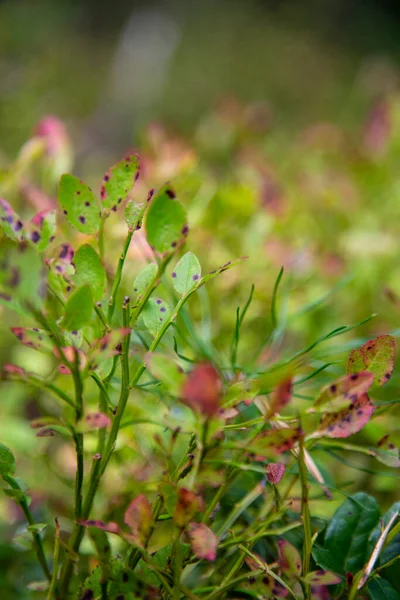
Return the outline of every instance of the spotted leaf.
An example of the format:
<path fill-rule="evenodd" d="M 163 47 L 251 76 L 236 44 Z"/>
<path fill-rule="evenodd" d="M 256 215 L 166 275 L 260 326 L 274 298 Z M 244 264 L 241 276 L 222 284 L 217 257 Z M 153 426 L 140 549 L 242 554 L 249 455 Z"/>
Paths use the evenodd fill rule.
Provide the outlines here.
<path fill-rule="evenodd" d="M 179 261 L 176 265 L 172 274 L 173 285 L 176 291 L 183 296 L 193 289 L 197 284 L 201 277 L 201 266 L 196 256 L 191 252 L 187 252 Z"/>
<path fill-rule="evenodd" d="M 54 239 L 56 231 L 56 211 L 52 210 L 45 210 L 34 216 L 25 226 L 25 236 L 29 243 L 39 251 L 44 251 Z"/>
<path fill-rule="evenodd" d="M 257 436 L 246 449 L 251 453 L 256 455 L 257 458 L 272 458 L 289 450 L 297 443 L 301 435 L 301 429 L 289 427 L 288 428 L 270 429 Z"/>
<path fill-rule="evenodd" d="M 53 344 L 47 332 L 46 331 L 35 328 L 12 327 L 11 332 L 26 346 L 44 352 L 51 352 L 53 348 Z"/>
<path fill-rule="evenodd" d="M 300 554 L 298 550 L 288 541 L 283 539 L 278 539 L 278 550 L 279 556 L 278 560 L 279 566 L 283 573 L 290 578 L 294 576 L 300 575 L 302 571 L 302 562 Z"/>
<path fill-rule="evenodd" d="M 15 241 L 21 241 L 24 237 L 24 230 L 22 221 L 19 216 L 12 208 L 6 200 L 0 198 L 0 226 L 6 236 Z"/>
<path fill-rule="evenodd" d="M 183 205 L 175 198 L 175 194 L 171 188 L 167 186 L 159 191 L 154 197 L 146 214 L 145 223 L 147 238 L 149 244 L 155 251 L 162 254 L 172 252 L 179 244 L 183 242 L 188 233 L 187 217 Z"/>
<path fill-rule="evenodd" d="M 361 372 L 350 374 L 343 377 L 335 382 L 324 388 L 317 399 L 314 403 L 314 408 L 326 412 L 336 412 L 339 410 L 347 408 L 356 402 L 356 400 L 368 391 L 372 384 L 374 379 L 374 375 L 366 370 Z"/>
<path fill-rule="evenodd" d="M 347 367 L 347 373 L 357 373 L 360 369 L 369 371 L 375 375 L 374 384 L 380 386 L 384 385 L 390 378 L 393 372 L 396 353 L 396 346 L 395 339 L 389 335 L 383 335 L 367 342 L 358 349 L 354 349 L 350 354 Z"/>
<path fill-rule="evenodd" d="M 104 176 L 100 191 L 100 197 L 103 207 L 112 211 L 116 211 L 119 205 L 127 198 L 139 176 L 139 159 L 137 155 L 129 155 L 108 170 Z"/>
<path fill-rule="evenodd" d="M 144 267 L 135 278 L 133 288 L 138 297 L 142 297 L 143 295 L 148 289 L 154 283 L 158 269 L 157 265 L 154 263 L 150 263 Z"/>
<path fill-rule="evenodd" d="M 191 491 L 185 488 L 180 488 L 178 491 L 177 502 L 174 513 L 174 521 L 178 526 L 183 527 L 189 523 L 196 513 L 200 511 L 203 507 L 202 499 Z"/>
<path fill-rule="evenodd" d="M 170 309 L 166 302 L 160 298 L 150 298 L 146 304 L 142 314 L 144 324 L 152 335 L 156 336 L 168 320 L 171 313 Z"/>
<path fill-rule="evenodd" d="M 58 200 L 63 211 L 71 225 L 83 233 L 90 234 L 96 233 L 99 229 L 100 221 L 99 205 L 91 189 L 81 180 L 69 174 L 66 174 L 61 177 L 58 193 Z"/>
<path fill-rule="evenodd" d="M 303 581 L 312 586 L 329 585 L 333 585 L 341 583 L 342 580 L 340 576 L 330 571 L 320 570 L 314 571 L 308 573 L 303 579 Z"/>
<path fill-rule="evenodd" d="M 0 303 L 21 314 L 28 314 L 30 304 L 39 309 L 43 303 L 46 296 L 46 273 L 43 267 L 42 262 L 38 253 L 28 246 L 22 246 L 18 247 L 14 246 L 3 252 L 0 268 Z"/>
<path fill-rule="evenodd" d="M 114 330 L 113 330 L 98 340 L 92 345 L 89 355 L 90 368 L 96 368 L 101 363 L 121 353 L 120 341 L 131 332 L 130 328 L 119 328 Z"/>
<path fill-rule="evenodd" d="M 368 423 L 374 412 L 375 408 L 365 393 L 348 407 L 335 413 L 334 412 L 324 413 L 321 418 L 317 433 L 318 436 L 322 435 L 327 437 L 338 438 L 345 438 L 359 431 Z"/>

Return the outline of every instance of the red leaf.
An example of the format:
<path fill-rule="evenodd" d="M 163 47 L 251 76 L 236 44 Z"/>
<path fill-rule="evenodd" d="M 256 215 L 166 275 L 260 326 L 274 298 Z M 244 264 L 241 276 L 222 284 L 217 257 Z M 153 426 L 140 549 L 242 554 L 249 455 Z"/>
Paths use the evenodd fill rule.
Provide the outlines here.
<path fill-rule="evenodd" d="M 278 384 L 273 391 L 270 398 L 270 408 L 268 414 L 268 418 L 270 418 L 274 415 L 279 412 L 290 402 L 292 394 L 292 379 L 293 378 L 289 377 Z"/>
<path fill-rule="evenodd" d="M 146 543 L 149 534 L 151 529 L 152 519 L 152 513 L 151 506 L 148 499 L 143 494 L 136 497 L 130 504 L 125 512 L 124 521 L 129 526 L 134 543 L 143 547 Z"/>
<path fill-rule="evenodd" d="M 103 521 L 99 520 L 85 520 L 80 522 L 80 526 L 81 525 L 88 527 L 94 527 L 105 531 L 108 532 L 116 534 L 121 533 L 120 527 L 119 527 L 117 523 L 113 522 L 105 523 Z"/>
<path fill-rule="evenodd" d="M 334 438 L 345 438 L 361 430 L 368 422 L 373 414 L 375 408 L 366 393 L 354 402 L 351 406 L 336 413 L 327 413 L 323 414 L 319 425 L 317 435 L 321 435 Z"/>
<path fill-rule="evenodd" d="M 214 366 L 208 363 L 204 363 L 196 366 L 193 370 L 187 377 L 182 389 L 182 401 L 196 412 L 200 413 L 207 417 L 211 417 L 217 413 L 220 407 L 222 387 L 220 376 Z"/>
<path fill-rule="evenodd" d="M 209 561 L 214 561 L 216 557 L 217 545 L 217 539 L 214 533 L 205 525 L 201 523 L 190 523 L 188 532 L 191 548 L 196 557 L 200 559 L 205 559 Z"/>
<path fill-rule="evenodd" d="M 174 519 L 178 526 L 184 527 L 194 516 L 198 512 L 203 508 L 203 504 L 202 499 L 191 491 L 185 488 L 180 488 L 178 491 L 178 498 L 174 514 Z"/>
<path fill-rule="evenodd" d="M 267 430 L 259 435 L 247 448 L 248 451 L 256 455 L 257 458 L 272 458 L 291 449 L 299 439 L 302 432 L 297 428 L 288 428 L 274 429 Z"/>
<path fill-rule="evenodd" d="M 278 558 L 279 565 L 283 573 L 290 577 L 293 576 L 300 575 L 302 571 L 302 562 L 300 554 L 296 548 L 292 544 L 287 541 L 283 539 L 279 539 L 278 544 L 279 560 Z"/>

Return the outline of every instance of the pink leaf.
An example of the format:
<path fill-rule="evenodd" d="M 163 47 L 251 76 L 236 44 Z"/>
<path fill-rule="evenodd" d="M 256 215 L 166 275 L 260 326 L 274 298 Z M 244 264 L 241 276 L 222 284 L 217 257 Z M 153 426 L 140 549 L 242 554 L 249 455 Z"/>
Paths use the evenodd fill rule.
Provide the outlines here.
<path fill-rule="evenodd" d="M 87 426 L 91 429 L 100 429 L 105 428 L 109 426 L 111 422 L 110 418 L 102 412 L 92 412 L 85 415 L 85 422 Z"/>
<path fill-rule="evenodd" d="M 184 527 L 194 516 L 198 512 L 203 508 L 203 504 L 202 499 L 191 491 L 185 488 L 180 488 L 178 491 L 178 497 L 176 507 L 174 513 L 174 519 L 178 526 Z"/>
<path fill-rule="evenodd" d="M 151 506 L 148 499 L 143 494 L 136 497 L 130 504 L 125 512 L 124 521 L 129 526 L 134 543 L 143 547 L 146 543 L 149 534 L 151 529 L 152 519 L 152 513 Z"/>
<path fill-rule="evenodd" d="M 209 561 L 214 561 L 216 557 L 217 545 L 217 539 L 214 533 L 205 525 L 201 523 L 190 523 L 188 532 L 191 548 L 196 557 L 200 559 L 205 559 Z"/>
<path fill-rule="evenodd" d="M 99 520 L 95 520 L 91 519 L 93 520 L 85 520 L 80 522 L 80 525 L 88 527 L 94 527 L 102 530 L 108 532 L 116 534 L 122 533 L 121 532 L 120 528 L 117 523 L 113 522 L 105 523 L 103 521 Z"/>
<path fill-rule="evenodd" d="M 335 438 L 345 438 L 361 430 L 367 424 L 374 412 L 375 408 L 368 396 L 366 393 L 354 402 L 351 406 L 336 413 L 323 413 L 318 429 L 318 435 Z"/>
<path fill-rule="evenodd" d="M 289 377 L 278 384 L 273 391 L 270 397 L 270 408 L 268 414 L 269 418 L 279 412 L 290 402 L 292 394 L 292 379 L 293 378 Z"/>
<path fill-rule="evenodd" d="M 10 330 L 17 338 L 23 344 L 36 350 L 43 351 L 52 351 L 52 344 L 50 339 L 47 333 L 43 330 L 35 328 L 32 329 L 20 327 L 14 327 Z"/>
<path fill-rule="evenodd" d="M 275 485 L 280 482 L 284 475 L 285 471 L 285 465 L 282 463 L 269 463 L 265 468 L 266 475 L 269 482 Z"/>
<path fill-rule="evenodd" d="M 248 451 L 255 455 L 257 459 L 268 458 L 272 458 L 289 450 L 297 443 L 302 433 L 300 429 L 287 427 L 289 428 L 271 429 L 261 433 L 247 448 Z"/>
<path fill-rule="evenodd" d="M 187 377 L 182 390 L 182 401 L 195 411 L 207 417 L 213 417 L 218 411 L 220 406 L 222 387 L 220 376 L 214 366 L 208 363 L 204 363 L 197 365 Z"/>

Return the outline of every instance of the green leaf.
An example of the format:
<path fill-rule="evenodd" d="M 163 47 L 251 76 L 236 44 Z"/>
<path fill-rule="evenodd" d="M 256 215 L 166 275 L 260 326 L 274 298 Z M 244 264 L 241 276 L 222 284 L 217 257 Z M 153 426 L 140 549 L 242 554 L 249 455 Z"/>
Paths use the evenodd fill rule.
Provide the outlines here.
<path fill-rule="evenodd" d="M 155 263 L 150 263 L 143 268 L 136 277 L 134 281 L 134 292 L 140 297 L 142 296 L 152 283 L 157 273 L 158 268 Z"/>
<path fill-rule="evenodd" d="M 282 571 L 286 576 L 290 577 L 300 575 L 302 571 L 302 562 L 300 554 L 296 547 L 291 544 L 291 543 L 284 539 L 278 539 L 279 562 L 279 566 Z"/>
<path fill-rule="evenodd" d="M 396 346 L 395 339 L 389 335 L 382 335 L 373 340 L 366 342 L 361 348 L 353 350 L 349 357 L 347 368 L 347 373 L 355 373 L 359 370 L 367 370 L 371 372 L 375 375 L 374 384 L 380 386 L 384 385 L 390 378 L 393 372 L 396 353 Z"/>
<path fill-rule="evenodd" d="M 46 352 L 52 352 L 54 346 L 49 335 L 46 331 L 40 329 L 34 328 L 12 327 L 10 330 L 17 338 L 20 342 L 26 346 L 39 351 Z"/>
<path fill-rule="evenodd" d="M 26 238 L 32 246 L 36 248 L 39 251 L 44 251 L 53 240 L 56 232 L 56 211 L 52 210 L 39 212 L 25 226 Z"/>
<path fill-rule="evenodd" d="M 259 391 L 259 385 L 257 381 L 240 381 L 231 385 L 227 390 L 222 400 L 221 404 L 222 408 L 227 409 L 233 407 L 237 405 L 241 402 L 250 403 L 252 401 Z"/>
<path fill-rule="evenodd" d="M 306 583 L 312 586 L 333 585 L 341 583 L 341 577 L 334 573 L 330 571 L 318 570 L 320 571 L 315 571 L 307 573 L 307 574 L 303 579 Z"/>
<path fill-rule="evenodd" d="M 185 379 L 185 376 L 182 370 L 173 360 L 170 356 L 162 353 L 148 353 L 145 359 L 146 365 L 148 370 L 152 376 L 162 382 L 169 394 L 178 397 L 180 396 Z"/>
<path fill-rule="evenodd" d="M 340 557 L 336 557 L 332 554 L 330 550 L 326 549 L 314 544 L 312 550 L 312 555 L 317 565 L 327 570 L 344 575 L 343 566 L 340 561 Z"/>
<path fill-rule="evenodd" d="M 87 283 L 91 289 L 94 301 L 100 301 L 103 297 L 106 285 L 106 275 L 101 260 L 99 256 L 92 246 L 85 244 L 78 249 L 74 258 L 74 262 L 76 271 L 74 281 L 78 287 Z"/>
<path fill-rule="evenodd" d="M 325 537 L 324 548 L 330 552 L 334 559 L 344 572 L 349 572 L 354 574 L 364 566 L 368 558 L 368 539 L 371 532 L 379 521 L 380 515 L 379 506 L 376 500 L 363 492 L 359 492 L 344 502 L 334 515 L 327 529 Z"/>
<path fill-rule="evenodd" d="M 3 253 L 2 260 L 3 267 L 0 271 L 0 303 L 17 312 L 23 315 L 29 314 L 28 303 L 38 308 L 42 305 L 46 295 L 46 273 L 44 269 L 40 255 L 30 247 L 26 246 L 18 247 L 14 246 Z"/>
<path fill-rule="evenodd" d="M 100 191 L 100 197 L 104 208 L 111 210 L 116 211 L 119 205 L 125 200 L 132 189 L 139 175 L 139 159 L 137 155 L 130 155 L 125 158 L 109 169 L 104 176 Z"/>
<path fill-rule="evenodd" d="M 141 227 L 142 221 L 147 205 L 146 203 L 137 203 L 132 200 L 127 202 L 125 209 L 125 220 L 129 228 L 134 230 Z"/>
<path fill-rule="evenodd" d="M 35 523 L 27 527 L 27 530 L 30 532 L 35 533 L 39 533 L 47 527 L 47 524 L 45 523 Z"/>
<path fill-rule="evenodd" d="M 246 450 L 256 455 L 257 457 L 272 458 L 289 450 L 297 443 L 301 434 L 299 428 L 289 427 L 288 428 L 274 429 L 267 430 L 258 435 L 246 448 Z"/>
<path fill-rule="evenodd" d="M 165 324 L 171 313 L 169 306 L 165 302 L 165 301 L 159 298 L 150 298 L 146 304 L 142 313 L 143 321 L 146 327 L 152 335 L 156 336 Z"/>
<path fill-rule="evenodd" d="M 110 599 L 123 598 L 126 600 L 134 600 L 139 592 L 145 596 L 147 591 L 134 572 L 128 568 L 126 568 L 121 560 L 117 558 L 111 562 L 111 567 L 112 573 L 108 580 L 107 595 Z M 79 598 L 86 598 L 96 600 L 102 598 L 102 592 L 101 583 L 103 583 L 103 569 L 101 565 L 96 567 L 89 577 L 85 581 L 80 592 Z"/>
<path fill-rule="evenodd" d="M 380 577 L 376 577 L 369 582 L 368 587 L 368 592 L 371 600 L 400 600 L 400 595 L 392 586 L 388 581 Z"/>
<path fill-rule="evenodd" d="M 69 174 L 66 174 L 61 177 L 58 193 L 58 200 L 60 205 L 70 224 L 81 232 L 87 234 L 95 233 L 99 230 L 100 220 L 99 205 L 91 189 L 81 180 Z"/>
<path fill-rule="evenodd" d="M 70 297 L 65 307 L 65 315 L 61 326 L 68 331 L 78 330 L 89 323 L 92 314 L 93 304 L 92 291 L 87 283 L 76 290 Z"/>
<path fill-rule="evenodd" d="M 201 266 L 196 256 L 191 252 L 187 252 L 178 262 L 172 274 L 173 281 L 173 285 L 176 291 L 183 296 L 197 285 L 201 276 Z"/>
<path fill-rule="evenodd" d="M 72 346 L 76 348 L 80 348 L 83 342 L 83 333 L 80 329 L 80 331 L 75 330 L 70 332 L 66 331 L 64 332 L 64 336 L 65 342 L 67 346 Z"/>
<path fill-rule="evenodd" d="M 170 253 L 184 240 L 188 233 L 187 218 L 183 205 L 175 198 L 175 193 L 168 187 L 164 187 L 154 197 L 147 212 L 145 222 L 147 238 L 149 244 L 157 253 Z"/>
<path fill-rule="evenodd" d="M 16 464 L 14 456 L 10 449 L 6 446 L 0 442 L 0 475 L 4 476 L 5 475 L 13 475 L 16 468 Z"/>
<path fill-rule="evenodd" d="M 0 198 L 0 226 L 6 236 L 11 239 L 15 241 L 21 241 L 24 237 L 24 233 L 23 224 L 19 216 L 12 208 L 6 200 Z"/>

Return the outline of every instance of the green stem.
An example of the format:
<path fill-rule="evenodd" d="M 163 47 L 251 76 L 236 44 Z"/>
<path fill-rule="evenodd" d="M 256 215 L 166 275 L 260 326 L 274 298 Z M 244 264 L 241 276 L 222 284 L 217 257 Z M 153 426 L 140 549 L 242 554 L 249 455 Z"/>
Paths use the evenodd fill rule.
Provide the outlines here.
<path fill-rule="evenodd" d="M 35 521 L 27 503 L 26 498 L 17 481 L 11 475 L 3 475 L 3 479 L 9 484 L 12 489 L 21 492 L 21 497 L 16 500 L 23 512 L 30 527 L 35 525 Z M 31 534 L 33 539 L 33 543 L 37 557 L 46 578 L 50 581 L 52 577 L 46 561 L 41 538 L 39 533 L 31 529 Z"/>
<path fill-rule="evenodd" d="M 302 516 L 304 532 L 303 553 L 303 561 L 302 578 L 306 577 L 310 570 L 310 566 L 312 543 L 312 537 L 311 522 L 309 506 L 309 493 L 307 469 L 305 463 L 305 458 L 304 437 L 300 436 L 298 460 L 300 479 L 302 491 L 302 500 L 301 504 L 302 508 Z M 305 600 L 311 600 L 310 584 L 304 583 L 303 586 Z"/>
<path fill-rule="evenodd" d="M 60 528 L 57 519 L 55 519 L 56 530 L 55 537 L 55 541 L 53 555 L 53 571 L 47 597 L 47 600 L 52 600 L 53 597 L 56 596 L 57 584 L 57 576 L 59 559 L 60 541 Z"/>
<path fill-rule="evenodd" d="M 126 257 L 132 238 L 133 234 L 133 230 L 129 230 L 124 245 L 122 252 L 120 256 L 112 288 L 111 295 L 108 307 L 107 318 L 108 323 L 111 324 L 112 319 L 114 312 L 116 303 L 116 299 L 122 277 L 122 273 Z"/>

